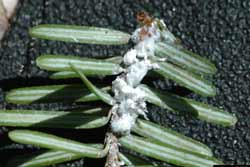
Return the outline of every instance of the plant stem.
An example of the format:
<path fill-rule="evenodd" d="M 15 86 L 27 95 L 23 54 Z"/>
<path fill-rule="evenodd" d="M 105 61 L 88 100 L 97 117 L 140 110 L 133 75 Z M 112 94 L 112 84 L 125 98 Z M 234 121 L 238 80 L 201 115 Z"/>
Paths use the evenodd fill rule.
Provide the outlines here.
<path fill-rule="evenodd" d="M 120 167 L 119 156 L 118 140 L 116 136 L 112 133 L 107 132 L 109 133 L 107 133 L 107 138 L 110 142 L 109 152 L 108 152 L 106 160 L 105 167 Z"/>

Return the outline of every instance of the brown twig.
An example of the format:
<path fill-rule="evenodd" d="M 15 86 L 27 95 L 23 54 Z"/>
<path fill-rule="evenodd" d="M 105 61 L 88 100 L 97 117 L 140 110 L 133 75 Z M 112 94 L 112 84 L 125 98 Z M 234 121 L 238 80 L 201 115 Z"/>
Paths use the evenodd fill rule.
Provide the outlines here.
<path fill-rule="evenodd" d="M 112 133 L 107 133 L 107 139 L 108 139 L 110 143 L 110 147 L 107 157 L 105 165 L 105 167 L 120 167 L 119 154 L 118 140 L 116 136 Z"/>

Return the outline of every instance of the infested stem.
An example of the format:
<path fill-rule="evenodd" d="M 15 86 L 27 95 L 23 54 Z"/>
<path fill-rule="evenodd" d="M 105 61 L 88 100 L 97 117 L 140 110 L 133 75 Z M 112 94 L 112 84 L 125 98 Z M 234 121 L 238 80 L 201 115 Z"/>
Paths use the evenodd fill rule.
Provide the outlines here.
<path fill-rule="evenodd" d="M 145 99 L 145 95 L 139 86 L 144 77 L 147 75 L 148 71 L 152 69 L 157 68 L 157 64 L 151 62 L 151 57 L 154 57 L 154 48 L 155 42 L 160 40 L 161 36 L 160 31 L 158 26 L 158 22 L 148 16 L 147 17 L 140 12 L 138 16 L 138 21 L 141 22 L 141 18 L 145 16 L 144 25 L 140 28 L 136 29 L 131 38 L 136 43 L 135 47 L 131 49 L 124 55 L 123 60 L 124 68 L 124 72 L 119 75 L 112 83 L 112 90 L 114 94 L 114 105 L 112 109 L 113 115 L 111 119 L 111 130 L 116 134 L 122 135 L 126 135 L 130 133 L 130 131 L 139 115 L 141 115 L 147 119 L 146 112 L 147 112 Z"/>
<path fill-rule="evenodd" d="M 107 133 L 110 137 L 111 141 L 110 149 L 108 154 L 106 163 L 105 167 L 116 167 L 120 166 L 121 162 L 119 160 L 119 150 L 117 136 L 129 135 L 131 130 L 135 123 L 139 115 L 141 115 L 147 119 L 146 112 L 147 112 L 145 94 L 139 86 L 144 77 L 147 75 L 148 71 L 154 68 L 158 68 L 157 64 L 151 62 L 151 57 L 154 57 L 154 48 L 155 42 L 160 40 L 161 37 L 158 20 L 154 20 L 148 16 L 143 15 L 140 12 L 138 16 L 138 21 L 142 23 L 142 27 L 135 30 L 131 38 L 136 43 L 135 47 L 131 49 L 124 55 L 123 60 L 124 68 L 124 72 L 119 75 L 112 83 L 112 90 L 114 94 L 114 102 L 113 106 L 111 110 L 112 114 L 111 121 L 111 133 Z M 145 19 L 141 20 L 143 16 Z"/>

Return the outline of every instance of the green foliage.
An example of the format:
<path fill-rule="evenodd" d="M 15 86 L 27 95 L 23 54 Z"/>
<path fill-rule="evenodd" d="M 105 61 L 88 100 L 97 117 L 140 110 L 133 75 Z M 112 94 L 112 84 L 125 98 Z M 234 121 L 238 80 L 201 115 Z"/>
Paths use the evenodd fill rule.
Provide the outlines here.
<path fill-rule="evenodd" d="M 11 167 L 15 166 L 24 167 L 45 166 L 47 166 L 65 162 L 74 160 L 79 159 L 85 157 L 83 155 L 68 152 L 62 151 L 52 151 L 52 150 L 50 151 L 33 153 L 33 155 L 24 155 L 15 157 L 9 161 L 8 165 L 6 166 Z"/>
<path fill-rule="evenodd" d="M 146 96 L 146 101 L 162 108 L 166 108 L 169 111 L 174 112 L 178 112 L 184 114 L 188 114 L 198 118 L 199 119 L 216 124 L 224 126 L 233 126 L 237 122 L 237 118 L 233 115 L 221 109 L 190 99 L 178 96 L 165 91 L 166 92 L 159 91 L 149 87 L 145 85 L 140 85 L 140 88 L 145 92 Z"/>
<path fill-rule="evenodd" d="M 180 67 L 177 66 L 169 63 L 167 62 L 160 62 L 159 64 L 158 62 L 159 68 L 155 70 L 157 72 L 164 77 L 168 79 L 171 79 L 178 83 L 178 84 L 187 88 L 201 95 L 206 96 L 213 96 L 216 94 L 215 87 L 209 82 L 200 76 L 185 70 Z"/>
<path fill-rule="evenodd" d="M 95 86 L 86 76 L 96 76 L 117 75 L 123 71 L 122 60 L 122 56 L 117 56 L 105 59 L 100 59 L 80 58 L 75 56 L 57 55 L 43 55 L 37 58 L 36 63 L 42 69 L 54 72 L 50 77 L 54 79 L 80 78 L 84 84 L 80 85 L 63 84 L 59 85 L 36 86 L 23 88 L 14 89 L 7 93 L 6 98 L 7 102 L 17 104 L 48 103 L 58 102 L 79 103 L 101 101 L 110 105 L 107 108 L 95 106 L 91 108 L 77 111 L 10 110 L 0 110 L 0 126 L 33 127 L 62 128 L 81 129 L 90 129 L 104 126 L 109 123 L 112 112 L 110 110 L 113 104 L 114 99 L 109 93 L 112 87 L 104 85 L 99 85 Z M 198 167 L 210 167 L 216 164 L 222 164 L 222 162 L 213 157 L 212 151 L 206 145 L 178 133 L 166 127 L 158 125 L 152 122 L 138 119 L 132 130 L 136 135 L 129 135 L 119 138 L 122 147 L 127 148 L 151 158 L 161 161 L 181 166 Z M 210 61 L 191 52 L 186 50 L 178 44 L 165 40 L 154 45 L 156 57 L 150 61 L 158 64 L 159 68 L 154 70 L 165 78 L 173 80 L 178 84 L 187 88 L 203 96 L 214 96 L 216 91 L 211 82 L 206 80 L 206 76 L 211 76 L 216 72 L 216 68 Z M 26 130 L 14 130 L 9 133 L 9 138 L 14 141 L 19 143 L 36 145 L 47 150 L 30 155 L 24 155 L 17 157 L 9 162 L 9 166 L 46 166 L 78 159 L 81 158 L 102 158 L 108 155 L 110 144 L 107 139 L 105 146 L 98 144 L 85 144 L 57 136 L 36 131 Z M 183 113 L 211 123 L 226 126 L 232 126 L 237 122 L 237 118 L 229 113 L 222 110 L 197 101 L 151 88 L 143 84 L 138 86 L 145 94 L 146 101 L 169 111 Z M 129 43 L 130 35 L 126 33 L 109 29 L 80 26 L 52 25 L 42 25 L 34 27 L 30 30 L 30 34 L 34 37 L 45 39 L 69 42 L 109 45 L 117 45 Z M 148 167 L 156 165 L 148 162 L 142 161 L 123 153 L 119 153 L 119 159 L 129 166 Z M 161 27 L 162 31 L 161 33 L 171 41 L 177 40 L 172 34 L 165 29 Z"/>
<path fill-rule="evenodd" d="M 73 70 L 77 73 L 88 89 L 98 97 L 104 102 L 110 105 L 113 105 L 113 101 L 115 101 L 113 99 L 108 93 L 104 92 L 100 89 L 99 89 L 92 84 L 78 68 L 77 70 L 77 67 L 72 64 L 71 65 Z"/>
<path fill-rule="evenodd" d="M 216 69 L 214 65 L 208 60 L 200 56 L 185 49 L 180 46 L 174 46 L 170 44 L 167 44 L 163 42 L 158 42 L 160 43 L 157 43 L 155 48 L 156 56 L 163 58 L 165 58 L 172 63 L 180 66 L 185 69 L 189 70 L 195 73 L 199 73 L 205 75 L 210 74 L 214 74 L 216 71 Z"/>
<path fill-rule="evenodd" d="M 223 164 L 222 162 L 210 156 L 206 156 L 201 154 L 195 154 L 195 153 L 176 148 L 165 146 L 167 145 L 160 145 L 156 142 L 152 140 L 148 140 L 144 138 L 138 137 L 131 135 L 120 138 L 121 145 L 127 148 L 145 155 L 159 160 L 171 163 L 177 165 L 181 166 L 204 167 L 210 167 L 214 165 L 215 164 Z"/>
<path fill-rule="evenodd" d="M 113 75 L 117 74 L 121 72 L 121 68 L 120 65 L 111 62 L 94 59 L 86 58 L 81 58 L 74 56 L 54 55 L 43 55 L 39 57 L 38 57 L 36 61 L 37 65 L 42 69 L 43 69 L 51 71 L 72 71 L 70 64 L 71 63 L 73 64 L 86 75 L 100 75 L 100 74 L 104 76 L 107 75 Z"/>
<path fill-rule="evenodd" d="M 130 36 L 129 34 L 119 31 L 103 28 L 92 27 L 82 26 L 60 25 L 41 25 L 31 28 L 30 30 L 30 35 L 34 37 L 37 37 L 42 39 L 55 40 L 69 42 L 79 43 L 92 44 L 112 45 L 116 45 L 125 44 L 129 42 Z"/>
<path fill-rule="evenodd" d="M 108 116 L 100 115 L 84 114 L 87 112 L 95 111 L 104 112 L 101 114 L 104 114 L 107 110 L 100 108 L 96 108 L 92 109 L 76 112 L 74 111 L 70 112 L 62 111 L 58 111 L 24 110 L 0 110 L 0 126 L 6 126 L 29 127 L 39 127 L 64 128 L 85 129 L 89 129 L 96 128 L 104 126 L 108 123 L 109 119 L 109 117 Z"/>
<path fill-rule="evenodd" d="M 40 132 L 36 131 L 26 130 L 14 130 L 9 133 L 9 138 L 14 141 L 20 143 L 27 144 L 31 144 L 37 146 L 54 150 L 58 150 L 75 153 L 75 154 L 79 154 L 86 157 L 97 158 L 101 158 L 105 156 L 107 154 L 109 145 L 108 144 L 102 149 L 94 147 L 90 145 L 67 139 L 53 135 Z"/>
<path fill-rule="evenodd" d="M 145 137 L 150 138 L 151 138 L 156 141 L 157 141 L 163 145 L 174 147 L 178 149 L 182 149 L 188 151 L 209 156 L 212 156 L 212 151 L 205 145 L 199 142 L 180 134 L 168 128 L 160 126 L 149 121 L 142 120 L 138 119 L 140 120 L 137 120 L 137 124 L 133 127 L 133 131 L 138 134 Z"/>
<path fill-rule="evenodd" d="M 75 85 L 69 84 L 67 85 L 59 85 L 37 86 L 23 88 L 20 88 L 14 89 L 7 93 L 6 97 L 6 101 L 10 103 L 19 104 L 23 104 L 42 103 L 63 102 L 87 102 L 99 100 L 99 99 L 95 94 L 90 92 L 87 88 L 81 85 Z M 108 86 L 100 88 L 104 91 L 109 91 L 111 88 Z"/>

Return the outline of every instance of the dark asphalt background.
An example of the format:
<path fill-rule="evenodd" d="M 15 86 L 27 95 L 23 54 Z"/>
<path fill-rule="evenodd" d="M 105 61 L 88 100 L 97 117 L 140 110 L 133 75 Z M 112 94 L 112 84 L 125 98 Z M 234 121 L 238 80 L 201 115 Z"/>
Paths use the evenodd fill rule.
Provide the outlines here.
<path fill-rule="evenodd" d="M 237 115 L 238 121 L 235 127 L 225 128 L 213 125 L 184 116 L 174 115 L 155 107 L 149 106 L 151 112 L 149 117 L 154 121 L 174 129 L 184 134 L 207 144 L 213 151 L 216 157 L 220 158 L 227 164 L 250 164 L 250 54 L 249 36 L 250 30 L 250 1 L 246 0 L 159 0 L 152 1 L 143 0 L 25 0 L 20 3 L 16 16 L 12 19 L 12 27 L 3 40 L 0 51 L 0 108 L 12 109 L 11 108 L 61 109 L 65 106 L 60 104 L 44 105 L 19 106 L 7 104 L 3 101 L 4 93 L 10 89 L 27 85 L 51 84 L 56 82 L 46 79 L 47 73 L 36 68 L 34 59 L 43 53 L 54 53 L 78 55 L 84 57 L 98 57 L 120 55 L 124 53 L 129 46 L 103 46 L 71 44 L 33 39 L 28 36 L 28 28 L 35 25 L 44 23 L 85 25 L 107 27 L 125 31 L 132 32 L 136 27 L 135 13 L 144 9 L 155 16 L 163 18 L 170 30 L 183 41 L 185 47 L 209 59 L 216 64 L 218 71 L 213 80 L 217 88 L 217 96 L 212 98 L 205 98 L 192 94 L 183 89 L 177 88 L 173 89 L 173 82 L 161 81 L 151 81 L 155 86 L 162 89 L 171 90 L 208 103 L 218 107 L 222 107 L 229 112 Z M 13 129 L 1 127 L 0 132 L 0 164 L 4 164 L 9 157 L 39 149 L 34 147 L 11 143 L 7 138 L 7 132 Z M 49 132 L 84 142 L 86 137 L 88 141 L 97 141 L 102 138 L 104 129 L 99 129 L 98 133 L 89 131 L 90 132 L 52 129 L 40 129 Z M 86 161 L 80 160 L 71 164 L 57 165 L 62 166 L 101 166 L 104 160 L 99 161 L 93 160 Z"/>

